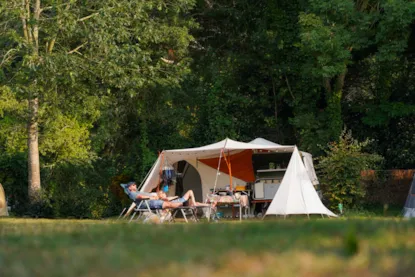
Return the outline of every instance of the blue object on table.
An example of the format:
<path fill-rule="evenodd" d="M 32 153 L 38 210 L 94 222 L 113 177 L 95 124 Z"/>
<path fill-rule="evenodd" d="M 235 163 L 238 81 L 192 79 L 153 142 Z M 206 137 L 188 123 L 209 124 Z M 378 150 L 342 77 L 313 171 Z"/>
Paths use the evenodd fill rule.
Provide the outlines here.
<path fill-rule="evenodd" d="M 163 188 L 163 190 L 166 194 L 169 190 L 169 189 L 168 185 L 165 185 Z"/>

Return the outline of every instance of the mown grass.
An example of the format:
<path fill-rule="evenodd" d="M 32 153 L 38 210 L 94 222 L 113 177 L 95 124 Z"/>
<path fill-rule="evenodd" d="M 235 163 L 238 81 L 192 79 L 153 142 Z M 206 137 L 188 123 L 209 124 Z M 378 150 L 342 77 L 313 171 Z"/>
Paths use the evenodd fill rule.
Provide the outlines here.
<path fill-rule="evenodd" d="M 230 223 L 150 225 L 110 221 L 19 219 L 0 219 L 0 276 L 177 276 L 414 276 L 415 268 L 415 220 L 403 220 L 399 218 L 321 219 L 302 219 L 292 218 L 285 220 L 276 220 L 237 222 Z"/>

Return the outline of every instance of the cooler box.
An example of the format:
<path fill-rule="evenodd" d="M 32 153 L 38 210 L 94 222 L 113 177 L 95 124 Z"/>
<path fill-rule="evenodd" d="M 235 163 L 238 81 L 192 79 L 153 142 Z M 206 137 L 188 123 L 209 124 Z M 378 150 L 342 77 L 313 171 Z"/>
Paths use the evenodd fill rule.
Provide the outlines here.
<path fill-rule="evenodd" d="M 254 184 L 254 199 L 265 199 L 263 200 L 273 199 L 276 193 L 279 188 L 280 184 L 279 182 L 266 182 L 262 181 Z"/>

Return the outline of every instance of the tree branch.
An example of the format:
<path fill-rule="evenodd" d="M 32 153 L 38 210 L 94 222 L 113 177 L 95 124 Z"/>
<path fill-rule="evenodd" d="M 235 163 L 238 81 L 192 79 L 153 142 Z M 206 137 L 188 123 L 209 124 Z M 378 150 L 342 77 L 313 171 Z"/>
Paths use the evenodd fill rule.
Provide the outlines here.
<path fill-rule="evenodd" d="M 47 52 L 50 53 L 52 52 L 56 39 L 56 37 L 52 39 L 49 43 L 47 48 Z"/>
<path fill-rule="evenodd" d="M 29 42 L 28 32 L 26 20 L 25 12 L 21 12 L 21 17 L 20 15 L 22 22 L 24 36 L 26 41 Z M 23 6 L 25 0 L 23 0 Z"/>
<path fill-rule="evenodd" d="M 22 0 L 22 8 L 21 17 L 23 29 L 24 36 L 26 40 L 29 44 L 32 42 L 31 31 L 31 29 L 27 22 L 27 21 L 30 17 L 30 5 L 29 0 Z"/>
<path fill-rule="evenodd" d="M 62 26 L 62 21 L 60 17 L 57 22 L 58 26 L 58 30 L 56 34 L 53 39 L 51 39 L 47 46 L 47 50 L 46 48 L 47 53 L 52 53 L 57 37 L 58 34 Z M 68 11 L 70 7 L 70 3 L 64 3 L 66 4 L 56 5 L 58 6 L 62 6 L 66 5 L 65 10 L 66 11 Z"/>
<path fill-rule="evenodd" d="M 284 75 L 285 77 L 285 79 L 287 86 L 292 98 L 295 100 L 295 98 L 291 89 L 291 87 L 289 83 L 289 81 L 286 75 Z"/>
<path fill-rule="evenodd" d="M 94 13 L 79 19 L 77 20 L 81 22 L 93 17 L 99 14 L 97 11 L 96 13 Z"/>
<path fill-rule="evenodd" d="M 41 10 L 40 7 L 40 0 L 36 0 L 35 5 L 34 12 L 34 16 L 35 22 L 33 28 L 33 37 L 35 45 L 35 53 L 38 54 L 39 46 L 39 40 L 38 36 L 39 30 L 39 22 Z"/>
<path fill-rule="evenodd" d="M 173 64 L 175 62 L 173 60 L 169 60 L 162 57 L 160 59 L 164 62 L 169 64 Z"/>
<path fill-rule="evenodd" d="M 8 50 L 3 57 L 2 62 L 0 64 L 0 68 L 4 65 L 2 64 L 6 64 L 5 63 L 13 58 L 12 52 L 17 50 L 13 48 L 13 49 Z"/>
<path fill-rule="evenodd" d="M 278 108 L 277 104 L 276 87 L 275 81 L 273 77 L 274 76 L 271 76 L 272 84 L 272 88 L 274 99 L 274 113 L 276 122 L 276 126 L 279 126 L 277 125 L 278 119 Z"/>
<path fill-rule="evenodd" d="M 71 50 L 66 54 L 71 54 L 75 52 L 79 53 L 77 54 L 82 54 L 77 51 L 88 43 L 86 42 L 82 44 L 72 50 Z"/>

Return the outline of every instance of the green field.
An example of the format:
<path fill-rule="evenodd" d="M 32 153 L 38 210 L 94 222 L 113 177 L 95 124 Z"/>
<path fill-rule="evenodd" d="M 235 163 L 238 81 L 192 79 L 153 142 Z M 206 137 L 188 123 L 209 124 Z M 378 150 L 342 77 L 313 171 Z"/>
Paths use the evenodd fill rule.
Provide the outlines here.
<path fill-rule="evenodd" d="M 410 221 L 397 218 L 314 219 L 298 219 L 216 223 L 206 224 L 176 224 L 150 225 L 112 221 L 20 219 L 4 219 L 0 220 L 0 276 L 184 276 L 415 276 L 415 220 Z"/>

